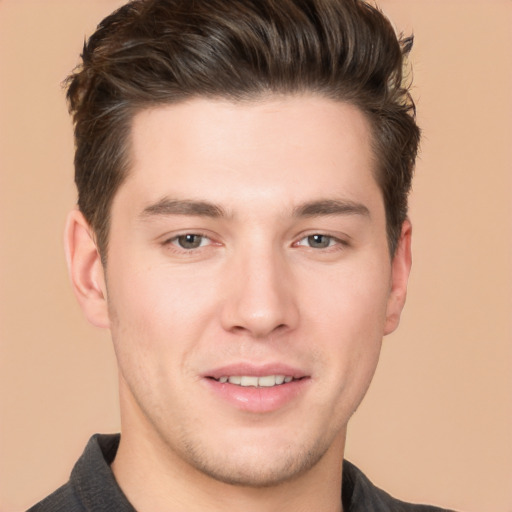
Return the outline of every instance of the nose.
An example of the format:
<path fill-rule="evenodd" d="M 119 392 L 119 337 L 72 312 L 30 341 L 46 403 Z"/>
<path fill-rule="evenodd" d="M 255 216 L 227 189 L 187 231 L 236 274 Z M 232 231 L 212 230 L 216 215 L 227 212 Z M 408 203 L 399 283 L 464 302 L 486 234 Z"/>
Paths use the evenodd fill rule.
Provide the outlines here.
<path fill-rule="evenodd" d="M 268 250 L 248 251 L 235 261 L 230 262 L 227 278 L 227 287 L 228 293 L 223 304 L 222 321 L 223 328 L 232 333 L 248 335 L 253 338 L 263 339 L 272 335 L 294 329 L 298 323 L 299 317 L 297 298 L 294 294 L 293 280 L 291 270 L 284 256 L 277 251 Z"/>

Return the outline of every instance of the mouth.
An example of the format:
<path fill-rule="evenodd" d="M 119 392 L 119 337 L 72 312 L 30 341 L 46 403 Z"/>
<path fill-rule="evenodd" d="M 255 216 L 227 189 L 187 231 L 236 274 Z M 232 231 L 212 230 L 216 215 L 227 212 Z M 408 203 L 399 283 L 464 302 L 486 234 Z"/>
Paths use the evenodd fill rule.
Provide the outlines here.
<path fill-rule="evenodd" d="M 240 375 L 235 376 L 222 376 L 218 378 L 208 377 L 222 384 L 229 383 L 238 386 L 244 387 L 265 388 L 269 388 L 286 384 L 297 380 L 301 380 L 301 378 L 295 378 L 289 375 L 266 375 L 262 376 Z"/>
<path fill-rule="evenodd" d="M 305 372 L 299 369 L 282 364 L 276 364 L 258 365 L 241 363 L 222 367 L 210 371 L 203 375 L 203 382 L 208 385 L 209 390 L 223 402 L 243 411 L 254 413 L 266 413 L 276 411 L 299 399 L 306 393 L 311 383 L 311 377 Z"/>

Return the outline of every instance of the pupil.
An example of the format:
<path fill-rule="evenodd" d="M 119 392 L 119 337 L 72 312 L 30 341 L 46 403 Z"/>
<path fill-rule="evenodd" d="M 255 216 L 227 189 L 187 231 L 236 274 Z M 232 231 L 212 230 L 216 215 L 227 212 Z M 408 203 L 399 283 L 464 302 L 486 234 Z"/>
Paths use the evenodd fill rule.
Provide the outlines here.
<path fill-rule="evenodd" d="M 310 246 L 318 248 L 325 248 L 329 246 L 329 241 L 330 243 L 329 237 L 328 237 L 324 235 L 312 235 L 308 237 L 308 241 L 310 245 Z"/>
<path fill-rule="evenodd" d="M 190 249 L 199 247 L 201 243 L 201 236 L 193 234 L 186 234 L 188 235 L 183 235 L 178 238 L 179 245 L 183 248 Z"/>

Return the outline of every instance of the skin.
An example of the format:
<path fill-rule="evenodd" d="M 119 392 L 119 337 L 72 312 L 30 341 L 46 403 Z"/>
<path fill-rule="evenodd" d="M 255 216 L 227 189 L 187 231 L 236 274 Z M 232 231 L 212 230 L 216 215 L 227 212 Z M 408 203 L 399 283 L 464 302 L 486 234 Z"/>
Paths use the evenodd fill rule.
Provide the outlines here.
<path fill-rule="evenodd" d="M 74 289 L 85 314 L 92 323 L 111 330 L 119 367 L 122 438 L 113 469 L 119 484 L 138 511 L 224 510 L 232 506 L 245 511 L 340 510 L 341 470 L 347 423 L 365 394 L 375 370 L 383 336 L 396 329 L 405 300 L 410 264 L 410 223 L 405 221 L 395 257 L 389 258 L 383 198 L 375 179 L 369 126 L 363 114 L 354 106 L 311 95 L 274 97 L 243 103 L 202 99 L 142 111 L 133 119 L 130 173 L 113 200 L 107 268 L 102 267 L 91 229 L 78 211 L 71 212 L 66 231 L 67 253 Z M 232 364 L 287 365 L 304 375 L 295 392 L 261 410 L 249 401 L 248 408 L 218 393 L 219 385 L 207 377 L 215 370 Z"/>

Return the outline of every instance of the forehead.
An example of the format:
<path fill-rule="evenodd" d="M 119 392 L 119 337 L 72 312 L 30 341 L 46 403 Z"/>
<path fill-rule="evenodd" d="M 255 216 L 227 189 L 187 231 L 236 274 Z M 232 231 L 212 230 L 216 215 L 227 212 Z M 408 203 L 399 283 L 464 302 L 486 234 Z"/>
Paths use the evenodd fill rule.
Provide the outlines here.
<path fill-rule="evenodd" d="M 376 185 L 373 175 L 374 164 L 369 124 L 363 113 L 352 105 L 312 95 L 276 97 L 237 103 L 224 100 L 203 98 L 144 110 L 136 115 L 132 123 L 130 157 L 131 164 L 127 184 L 134 194 L 154 203 L 166 195 L 190 197 L 206 195 L 215 202 L 233 202 L 237 196 L 246 202 L 279 199 L 282 204 L 307 201 L 312 195 L 325 196 L 336 192 L 333 187 L 339 188 L 339 193 L 357 196 Z"/>

